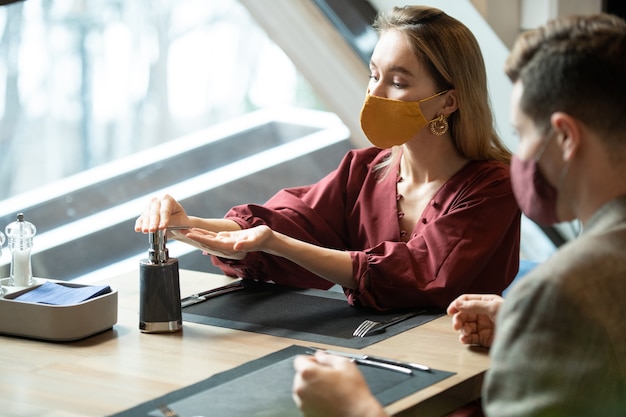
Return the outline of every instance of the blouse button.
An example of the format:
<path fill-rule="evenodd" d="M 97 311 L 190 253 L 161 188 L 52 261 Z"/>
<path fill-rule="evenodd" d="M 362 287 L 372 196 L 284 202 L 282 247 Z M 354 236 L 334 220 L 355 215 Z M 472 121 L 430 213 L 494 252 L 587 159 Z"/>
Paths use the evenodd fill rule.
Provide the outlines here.
<path fill-rule="evenodd" d="M 404 217 L 405 213 L 401 211 L 399 211 L 398 214 L 398 218 L 400 218 L 400 219 Z"/>
<path fill-rule="evenodd" d="M 437 202 L 433 200 L 431 204 L 433 207 L 437 207 L 438 205 L 438 203 Z"/>
<path fill-rule="evenodd" d="M 423 224 L 425 224 L 429 221 L 425 218 L 422 218 L 421 220 Z"/>
<path fill-rule="evenodd" d="M 405 237 L 407 234 L 407 232 L 403 230 L 400 232 L 401 237 Z"/>
<path fill-rule="evenodd" d="M 402 199 L 403 198 L 402 194 L 397 194 L 396 196 L 396 200 L 398 201 Z"/>

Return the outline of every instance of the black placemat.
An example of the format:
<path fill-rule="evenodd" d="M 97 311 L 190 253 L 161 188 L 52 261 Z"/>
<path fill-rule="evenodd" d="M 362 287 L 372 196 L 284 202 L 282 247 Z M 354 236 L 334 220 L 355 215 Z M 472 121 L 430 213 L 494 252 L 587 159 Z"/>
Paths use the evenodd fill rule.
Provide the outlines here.
<path fill-rule="evenodd" d="M 368 319 L 377 321 L 392 318 L 405 311 L 391 311 L 382 313 L 368 308 L 355 308 L 348 304 L 343 293 L 310 289 L 299 289 L 272 284 L 258 283 L 251 281 L 246 283 L 243 289 L 183 308 L 183 319 L 187 321 L 296 339 L 306 341 L 329 344 L 357 349 L 365 347 L 425 323 L 444 314 L 442 310 L 430 309 L 424 313 L 390 327 L 384 332 L 364 337 L 353 337 L 352 333 L 363 320 Z"/>
<path fill-rule="evenodd" d="M 161 405 L 166 405 L 181 416 L 276 417 L 301 416 L 293 400 L 291 392 L 294 375 L 293 360 L 294 356 L 305 353 L 308 349 L 302 346 L 294 345 L 214 376 L 202 381 L 139 405 L 110 417 L 163 417 L 158 408 Z M 429 372 L 415 371 L 412 375 L 366 366 L 359 366 L 372 392 L 383 405 L 387 405 L 446 378 L 455 374 L 447 371 L 433 370 Z"/>

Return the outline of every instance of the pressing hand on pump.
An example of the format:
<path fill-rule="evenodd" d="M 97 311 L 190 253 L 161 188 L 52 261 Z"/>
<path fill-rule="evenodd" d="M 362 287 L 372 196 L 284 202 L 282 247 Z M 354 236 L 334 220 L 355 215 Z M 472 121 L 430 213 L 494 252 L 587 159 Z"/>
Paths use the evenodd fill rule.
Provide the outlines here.
<path fill-rule="evenodd" d="M 195 246 L 208 253 L 224 256 L 224 254 L 218 251 L 214 254 L 210 247 L 205 247 L 202 243 L 193 239 L 193 236 L 203 235 L 203 232 L 223 232 L 236 231 L 241 229 L 237 223 L 231 220 L 225 219 L 207 219 L 188 215 L 180 203 L 167 194 L 162 197 L 155 197 L 150 200 L 137 220 L 134 228 L 136 232 L 150 233 L 159 230 L 168 229 L 168 238 L 173 238 Z M 189 238 L 185 235 L 192 229 L 196 229 L 191 238 Z M 171 229 L 178 226 L 179 230 L 173 230 Z M 189 228 L 180 230 L 180 226 Z"/>
<path fill-rule="evenodd" d="M 354 289 L 357 285 L 352 273 L 353 268 L 350 252 L 327 248 L 289 237 L 264 225 L 243 229 L 236 221 L 229 219 L 204 218 L 187 215 L 181 204 L 168 195 L 151 199 L 135 223 L 135 232 L 148 233 L 168 229 L 168 237 L 190 244 L 207 254 L 235 260 L 243 260 L 249 252 L 263 252 L 290 260 L 324 279 L 347 288 Z"/>
<path fill-rule="evenodd" d="M 135 223 L 135 231 L 146 233 L 154 232 L 160 229 L 164 229 L 170 226 L 174 226 L 191 225 L 191 220 L 181 205 L 175 199 L 168 195 L 166 195 L 161 198 L 154 197 L 149 202 L 140 216 Z"/>

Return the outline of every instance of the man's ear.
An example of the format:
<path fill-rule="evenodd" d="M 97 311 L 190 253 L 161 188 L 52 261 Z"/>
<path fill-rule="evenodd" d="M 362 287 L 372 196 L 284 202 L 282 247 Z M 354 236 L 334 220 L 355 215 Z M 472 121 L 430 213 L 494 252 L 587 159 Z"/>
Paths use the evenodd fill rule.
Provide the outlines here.
<path fill-rule="evenodd" d="M 562 151 L 562 157 L 565 162 L 570 161 L 576 154 L 581 144 L 581 131 L 579 121 L 568 114 L 563 112 L 554 112 L 551 117 L 551 122 L 553 130 L 556 132 L 557 142 Z"/>

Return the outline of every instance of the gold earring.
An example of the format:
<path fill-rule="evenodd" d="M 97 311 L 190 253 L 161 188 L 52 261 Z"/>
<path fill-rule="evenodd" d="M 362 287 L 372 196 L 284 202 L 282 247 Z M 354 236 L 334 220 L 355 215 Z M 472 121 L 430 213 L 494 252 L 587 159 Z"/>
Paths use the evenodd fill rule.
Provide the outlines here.
<path fill-rule="evenodd" d="M 430 129 L 433 135 L 441 136 L 447 132 L 449 128 L 447 118 L 442 114 L 430 122 Z"/>

